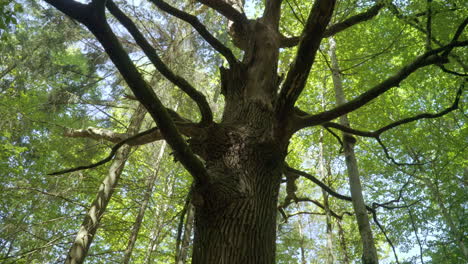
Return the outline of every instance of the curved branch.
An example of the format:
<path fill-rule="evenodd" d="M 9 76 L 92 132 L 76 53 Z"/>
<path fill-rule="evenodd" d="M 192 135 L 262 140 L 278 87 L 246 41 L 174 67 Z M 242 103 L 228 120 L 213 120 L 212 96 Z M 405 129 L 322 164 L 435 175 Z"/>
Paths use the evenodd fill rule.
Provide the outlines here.
<path fill-rule="evenodd" d="M 401 125 L 409 123 L 423 119 L 432 119 L 441 117 L 459 108 L 459 104 L 461 96 L 462 95 L 465 83 L 462 83 L 456 94 L 455 99 L 451 106 L 439 112 L 434 114 L 430 113 L 424 113 L 411 117 L 402 119 L 389 124 L 372 132 L 368 131 L 363 131 L 344 126 L 337 123 L 328 122 L 321 125 L 328 128 L 335 128 L 343 132 L 359 136 L 377 138 L 383 133 L 389 130 L 397 127 Z"/>
<path fill-rule="evenodd" d="M 192 15 L 173 7 L 165 2 L 161 0 L 149 0 L 159 8 L 164 11 L 188 23 L 209 43 L 213 48 L 224 56 L 230 65 L 237 63 L 237 60 L 233 54 L 231 50 L 224 45 L 209 32 L 204 25 L 200 22 L 196 16 Z"/>
<path fill-rule="evenodd" d="M 97 167 L 106 163 L 112 160 L 119 148 L 126 144 L 127 144 L 132 141 L 139 138 L 152 133 L 156 131 L 158 128 L 154 128 L 138 133 L 119 142 L 115 145 L 112 147 L 111 151 L 107 157 L 95 163 L 89 164 L 91 165 L 80 166 L 55 172 L 50 173 L 47 175 L 59 175 L 72 172 L 88 169 Z"/>
<path fill-rule="evenodd" d="M 277 111 L 280 115 L 287 114 L 291 109 L 304 88 L 305 84 L 314 61 L 325 30 L 332 16 L 335 4 L 335 0 L 322 0 L 320 1 L 315 1 L 314 5 L 311 10 L 305 27 L 302 33 L 302 36 L 295 59 L 287 75 L 284 83 L 281 89 L 278 100 Z"/>
<path fill-rule="evenodd" d="M 396 262 L 397 263 L 399 264 L 399 262 L 397 254 L 394 246 L 392 242 L 385 231 L 383 227 L 380 223 L 377 218 L 376 211 L 372 212 L 373 218 L 375 223 L 376 223 L 380 230 L 384 235 L 387 241 L 390 245 L 392 247 L 392 251 L 393 251 Z"/>
<path fill-rule="evenodd" d="M 324 33 L 324 37 L 330 37 L 355 25 L 369 20 L 375 17 L 384 6 L 383 2 L 380 1 L 364 12 L 352 16 L 341 22 L 331 25 L 326 29 Z M 281 46 L 284 47 L 293 47 L 297 45 L 300 41 L 300 37 L 293 37 L 289 38 L 283 38 Z"/>
<path fill-rule="evenodd" d="M 205 96 L 191 85 L 188 81 L 172 72 L 160 58 L 156 51 L 139 30 L 131 19 L 117 7 L 113 1 L 108 0 L 107 7 L 111 14 L 126 28 L 149 59 L 161 74 L 187 94 L 191 99 L 195 101 L 200 110 L 202 117 L 201 123 L 207 123 L 212 122 L 213 116 L 209 105 Z"/>
<path fill-rule="evenodd" d="M 300 119 L 297 130 L 309 126 L 319 125 L 351 112 L 363 106 L 392 88 L 397 86 L 411 74 L 421 68 L 429 65 L 447 62 L 445 57 L 438 56 L 438 54 L 446 50 L 458 47 L 468 46 L 468 41 L 463 41 L 459 42 L 454 42 L 440 48 L 429 51 L 418 57 L 412 62 L 402 67 L 400 71 L 360 95 L 354 99 L 333 109 L 309 116 L 302 115 L 298 117 Z"/>

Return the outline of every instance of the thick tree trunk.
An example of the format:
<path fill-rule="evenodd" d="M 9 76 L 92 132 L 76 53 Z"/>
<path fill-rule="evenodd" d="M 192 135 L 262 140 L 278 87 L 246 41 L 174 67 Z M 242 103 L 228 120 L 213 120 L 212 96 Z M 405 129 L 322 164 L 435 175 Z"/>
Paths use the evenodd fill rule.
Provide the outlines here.
<path fill-rule="evenodd" d="M 206 162 L 206 167 L 213 180 L 207 185 L 195 184 L 192 201 L 196 208 L 195 219 L 195 236 L 194 241 L 192 263 L 197 264 L 250 264 L 270 264 L 275 262 L 277 201 L 286 148 L 286 144 L 277 139 L 277 123 L 274 111 L 264 102 L 270 98 L 260 99 L 254 96 L 252 100 L 243 99 L 244 93 L 227 93 L 226 98 L 226 107 L 221 125 L 213 125 L 206 139 L 191 139 L 191 146 Z M 242 82 L 243 78 L 234 75 L 246 73 L 231 71 L 224 74 L 232 74 L 224 84 L 231 86 L 227 91 L 239 91 L 239 87 L 244 88 Z"/>
<path fill-rule="evenodd" d="M 363 253 L 362 258 L 363 264 L 374 264 L 378 263 L 378 257 L 370 224 L 363 196 L 358 166 L 354 151 L 354 147 L 355 139 L 351 136 L 343 133 L 343 140 L 345 160 L 347 168 L 353 207 L 355 212 L 361 238 L 363 249 Z M 341 75 L 335 51 L 336 44 L 333 38 L 330 38 L 330 50 L 329 54 L 331 59 L 332 64 L 333 80 L 336 100 L 338 105 L 346 103 L 341 79 Z M 348 127 L 350 126 L 349 121 L 346 115 L 340 117 L 340 124 Z"/>
<path fill-rule="evenodd" d="M 100 187 L 96 198 L 93 202 L 82 224 L 74 242 L 67 256 L 65 263 L 68 264 L 78 264 L 83 263 L 96 233 L 102 217 L 117 185 L 121 174 L 124 168 L 125 164 L 130 152 L 130 146 L 125 145 L 118 150 L 110 167 L 108 175 L 104 179 Z M 132 134 L 137 133 L 142 123 L 146 111 L 142 105 L 139 105 L 132 117 L 127 133 Z"/>
<path fill-rule="evenodd" d="M 195 235 L 192 264 L 224 263 L 229 264 L 271 264 L 275 262 L 275 256 L 277 196 L 279 190 L 282 160 L 278 159 L 270 164 L 265 163 L 265 156 L 273 154 L 275 150 L 269 150 L 262 145 L 257 148 L 246 148 L 241 141 L 237 146 L 232 146 L 237 153 L 230 153 L 227 161 L 231 166 L 223 168 L 217 167 L 210 168 L 212 173 L 218 173 L 221 181 L 212 184 L 212 188 L 203 194 L 201 199 L 196 197 L 193 201 L 196 205 L 195 226 Z M 198 193 L 206 191 L 200 189 Z M 223 171 L 214 171 L 223 169 Z"/>

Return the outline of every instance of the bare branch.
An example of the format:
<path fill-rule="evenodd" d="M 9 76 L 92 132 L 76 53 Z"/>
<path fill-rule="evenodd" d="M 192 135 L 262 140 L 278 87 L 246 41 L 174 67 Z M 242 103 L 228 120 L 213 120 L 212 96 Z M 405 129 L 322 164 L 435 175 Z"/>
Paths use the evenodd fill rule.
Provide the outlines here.
<path fill-rule="evenodd" d="M 237 63 L 237 60 L 230 49 L 228 48 L 212 35 L 206 28 L 198 19 L 196 16 L 187 13 L 171 6 L 165 2 L 161 0 L 149 0 L 159 8 L 164 11 L 188 23 L 209 43 L 213 48 L 224 56 L 230 65 Z"/>
<path fill-rule="evenodd" d="M 447 62 L 446 57 L 437 56 L 438 54 L 446 50 L 458 47 L 468 46 L 468 41 L 463 41 L 459 42 L 455 41 L 443 47 L 429 51 L 418 57 L 410 63 L 401 68 L 397 73 L 363 93 L 354 99 L 333 109 L 316 114 L 307 116 L 303 115 L 299 116 L 300 121 L 298 121 L 298 129 L 309 126 L 319 125 L 360 108 L 374 99 L 378 97 L 390 89 L 398 85 L 412 73 L 421 68 L 429 65 Z"/>
<path fill-rule="evenodd" d="M 325 31 L 323 37 L 329 37 L 334 35 L 359 23 L 367 21 L 375 17 L 384 6 L 383 2 L 380 1 L 364 12 L 358 14 L 350 17 L 343 21 L 329 26 Z M 293 37 L 289 38 L 283 38 L 281 47 L 292 47 L 297 45 L 300 41 L 300 37 Z"/>
<path fill-rule="evenodd" d="M 311 68 L 314 62 L 315 58 L 317 52 L 325 30 L 332 16 L 335 4 L 335 0 L 325 0 L 321 1 L 315 1 L 314 5 L 310 12 L 306 25 L 302 33 L 302 36 L 295 59 L 288 73 L 279 95 L 277 110 L 280 115 L 285 114 L 293 107 L 295 102 L 303 90 Z"/>
<path fill-rule="evenodd" d="M 213 116 L 208 103 L 204 95 L 196 89 L 187 81 L 183 78 L 173 73 L 160 58 L 153 46 L 149 43 L 130 18 L 126 15 L 110 0 L 108 0 L 107 7 L 111 13 L 129 32 L 160 73 L 175 85 L 185 92 L 189 97 L 195 101 L 201 112 L 202 116 L 201 123 L 207 123 L 212 122 Z"/>

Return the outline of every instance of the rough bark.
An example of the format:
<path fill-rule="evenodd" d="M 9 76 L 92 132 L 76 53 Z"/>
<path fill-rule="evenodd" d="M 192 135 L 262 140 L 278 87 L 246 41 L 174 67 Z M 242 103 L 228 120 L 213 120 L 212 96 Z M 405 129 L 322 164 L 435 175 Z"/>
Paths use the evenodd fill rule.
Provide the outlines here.
<path fill-rule="evenodd" d="M 90 209 L 87 213 L 73 244 L 68 253 L 65 263 L 68 264 L 79 264 L 83 263 L 92 242 L 95 236 L 102 217 L 117 185 L 121 174 L 124 168 L 125 164 L 130 152 L 130 146 L 126 145 L 119 149 L 109 169 L 109 173 L 104 179 L 100 187 L 96 198 L 93 202 Z M 137 133 L 141 125 L 146 112 L 143 106 L 140 105 L 135 112 L 132 117 L 127 133 L 132 134 Z"/>
<path fill-rule="evenodd" d="M 166 142 L 162 142 L 159 153 L 156 158 L 155 164 L 156 168 L 154 172 L 148 177 L 145 183 L 146 187 L 140 207 L 136 219 L 134 223 L 130 237 L 125 250 L 123 262 L 122 263 L 126 264 L 130 263 L 130 259 L 133 251 L 134 246 L 136 242 L 141 225 L 147 208 L 152 195 L 155 183 L 157 178 L 159 174 L 160 163 L 164 154 L 166 146 Z"/>
<path fill-rule="evenodd" d="M 343 144 L 346 166 L 347 166 L 348 176 L 353 206 L 360 233 L 363 249 L 362 260 L 364 264 L 374 264 L 378 263 L 378 258 L 367 212 L 366 206 L 364 201 L 357 160 L 354 151 L 355 140 L 350 134 L 343 133 Z M 329 54 L 331 59 L 332 67 L 332 74 L 336 100 L 338 105 L 342 105 L 346 103 L 338 62 L 335 50 L 336 44 L 333 38 L 329 39 L 330 49 Z M 350 127 L 350 124 L 346 114 L 340 117 L 340 124 L 343 126 Z"/>

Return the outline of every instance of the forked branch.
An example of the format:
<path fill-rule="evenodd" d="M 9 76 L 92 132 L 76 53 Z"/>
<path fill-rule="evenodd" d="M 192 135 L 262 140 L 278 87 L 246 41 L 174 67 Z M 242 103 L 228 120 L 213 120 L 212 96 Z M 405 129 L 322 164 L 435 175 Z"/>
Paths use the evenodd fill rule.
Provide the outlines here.
<path fill-rule="evenodd" d="M 129 32 L 143 51 L 160 73 L 175 85 L 185 92 L 191 99 L 195 101 L 200 110 L 202 117 L 201 123 L 207 123 L 212 122 L 213 116 L 209 105 L 205 96 L 191 85 L 188 81 L 172 72 L 160 58 L 153 47 L 146 39 L 131 19 L 124 13 L 110 0 L 107 2 L 107 8 L 111 13 Z"/>
<path fill-rule="evenodd" d="M 106 20 L 104 11 L 99 8 L 95 8 L 92 4 L 85 5 L 71 0 L 45 0 L 47 2 L 66 14 L 84 24 L 93 34 L 101 44 L 123 77 L 135 96 L 145 107 L 155 121 L 161 132 L 164 138 L 172 148 L 176 157 L 194 178 L 201 183 L 206 183 L 210 181 L 208 174 L 203 164 L 194 154 L 178 131 L 168 112 L 158 97 L 142 76 L 119 41 Z"/>

